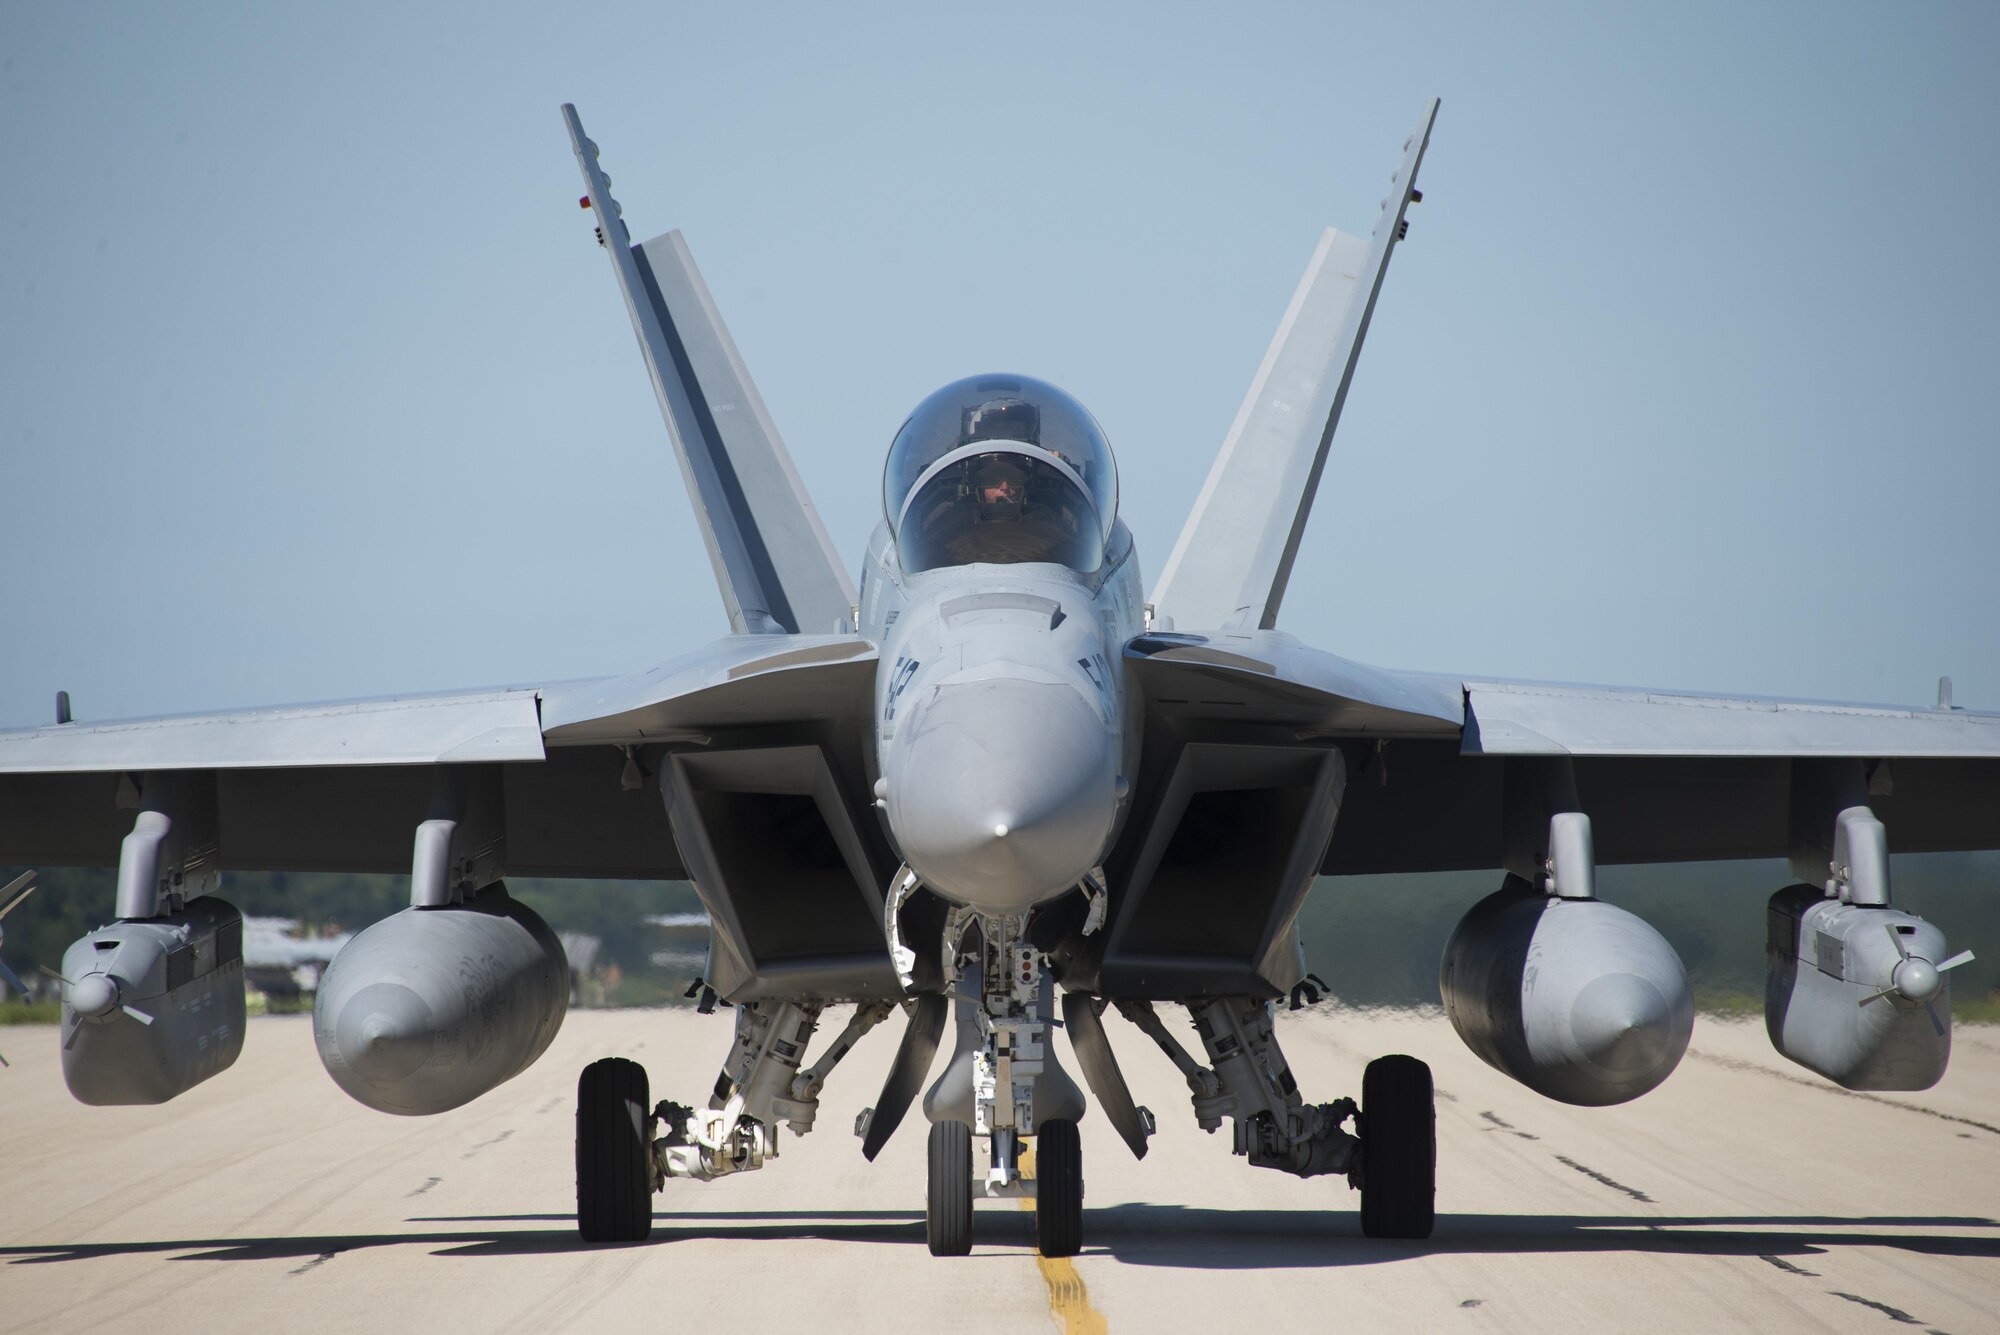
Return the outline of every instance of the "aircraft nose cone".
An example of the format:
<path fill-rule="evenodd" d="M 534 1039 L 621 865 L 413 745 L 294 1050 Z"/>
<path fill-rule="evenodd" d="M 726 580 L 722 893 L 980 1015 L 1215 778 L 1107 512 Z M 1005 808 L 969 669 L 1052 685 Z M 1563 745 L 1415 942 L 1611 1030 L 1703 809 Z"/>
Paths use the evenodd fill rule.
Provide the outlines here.
<path fill-rule="evenodd" d="M 1578 996 L 1572 1012 L 1571 1032 L 1580 1051 L 1593 1065 L 1618 1077 L 1634 1076 L 1677 1063 L 1671 1005 L 1660 989 L 1647 979 L 1631 974 L 1610 974 L 1588 985 Z"/>
<path fill-rule="evenodd" d="M 98 1017 L 109 1013 L 119 1005 L 119 993 L 115 981 L 106 974 L 87 974 L 69 986 L 66 1000 L 71 1010 L 80 1016 Z"/>
<path fill-rule="evenodd" d="M 946 896 L 991 913 L 1015 912 L 1070 890 L 1102 858 L 1115 814 L 1116 751 L 1108 728 L 1075 691 L 1063 685 L 1004 680 L 948 685 L 919 707 L 887 761 L 889 822 L 904 858 L 925 883 Z"/>

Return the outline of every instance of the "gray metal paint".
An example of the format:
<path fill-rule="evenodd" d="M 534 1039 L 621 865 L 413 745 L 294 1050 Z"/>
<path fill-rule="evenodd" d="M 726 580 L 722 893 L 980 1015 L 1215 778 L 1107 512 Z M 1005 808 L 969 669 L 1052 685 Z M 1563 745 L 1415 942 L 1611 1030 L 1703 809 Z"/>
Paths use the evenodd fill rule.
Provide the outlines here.
<path fill-rule="evenodd" d="M 1173 718 L 1222 717 L 1241 722 L 1285 724 L 1323 736 L 1459 736 L 1465 717 L 1463 687 L 1456 676 L 1380 669 L 1312 648 L 1283 632 L 1267 630 L 1200 633 L 1153 633 L 1137 637 L 1126 646 L 1126 658 L 1148 695 L 1150 712 Z"/>
<path fill-rule="evenodd" d="M 1549 1098 L 1586 1107 L 1628 1102 L 1666 1080 L 1686 1050 L 1693 1024 L 1693 1000 L 1683 965 L 1668 943 L 1643 920 L 1610 904 L 1545 895 L 1512 875 L 1501 890 L 1477 903 L 1454 929 L 1441 961 L 1440 990 L 1447 1015 L 1465 1043 L 1490 1065 Z"/>
<path fill-rule="evenodd" d="M 908 1011 L 906 1028 L 877 1101 L 867 1113 L 862 1146 L 864 1158 L 872 1162 L 900 1125 L 932 1066 L 950 1004 L 947 998 L 934 992 L 916 996 Z"/>
<path fill-rule="evenodd" d="M 550 747 L 679 740 L 706 729 L 792 722 L 802 718 L 869 717 L 876 648 L 868 639 L 843 635 L 737 635 L 724 638 L 636 673 L 545 688 L 540 719 Z"/>
<path fill-rule="evenodd" d="M 954 1002 L 955 1050 L 946 1068 L 924 1096 L 923 1108 L 929 1122 L 960 1121 L 975 1127 L 974 1064 L 985 1040 L 975 1011 L 979 1003 L 961 999 Z M 1081 1120 L 1087 1107 L 1082 1090 L 1059 1064 L 1054 1043 L 1045 1041 L 1041 1072 L 1033 1079 L 1033 1102 L 1038 1124 L 1054 1120 Z M 1051 1000 L 1045 985 L 1042 1006 L 1046 1010 Z"/>
<path fill-rule="evenodd" d="M 736 1004 L 761 999 L 899 999 L 902 993 L 891 968 L 880 930 L 889 869 L 878 861 L 845 796 L 833 761 L 822 745 L 714 744 L 668 755 L 661 774 L 661 792 L 692 883 L 711 919 L 710 955 L 704 977 L 719 996 Z M 792 859 L 775 817 L 758 815 L 782 810 L 798 822 L 807 803 L 838 854 L 838 865 L 826 866 Z"/>
<path fill-rule="evenodd" d="M 1648 689 L 1466 680 L 1467 717 L 1463 749 L 1467 755 L 1943 757 L 2000 756 L 2000 714 L 1979 712 L 1669 692 Z"/>
<path fill-rule="evenodd" d="M 1339 749 L 1323 744 L 1282 745 L 1197 740 L 1180 746 L 1157 787 L 1157 802 L 1135 822 L 1136 843 L 1112 865 L 1114 900 L 1093 974 L 1066 975 L 1066 981 L 1110 996 L 1166 999 L 1237 994 L 1263 999 L 1285 995 L 1303 976 L 1295 933 L 1295 922 L 1324 858 L 1348 785 L 1346 762 Z M 1242 828 L 1231 843 L 1209 850 L 1193 868 L 1173 865 L 1168 854 L 1192 804 L 1209 793 L 1253 795 L 1259 809 L 1292 813 L 1279 839 L 1258 828 Z M 1231 906 L 1225 921 L 1202 921 L 1217 889 L 1227 886 Z"/>
<path fill-rule="evenodd" d="M 679 460 L 734 632 L 811 633 L 840 630 L 854 601 L 851 584 L 681 236 L 674 231 L 635 247 L 573 106 L 565 104 L 562 111 L 593 209 Z"/>
<path fill-rule="evenodd" d="M 231 1066 L 241 1051 L 245 1019 L 241 915 L 229 903 L 210 897 L 193 900 L 181 910 L 143 921 L 119 922 L 92 932 L 70 946 L 63 957 L 62 1065 L 66 1084 L 77 1101 L 93 1105 L 161 1104 Z"/>
<path fill-rule="evenodd" d="M 864 582 L 863 624 L 883 637 L 876 681 L 873 778 L 892 840 L 902 860 L 939 896 L 995 914 L 1013 913 L 1071 891 L 1107 854 L 1129 803 L 1129 779 L 1137 765 L 1136 700 L 1119 668 L 1118 646 L 1138 630 L 1137 577 L 1125 539 L 1118 561 L 1088 577 L 1053 564 L 974 565 L 903 575 L 886 548 Z M 880 584 L 894 585 L 893 596 L 874 593 Z"/>
<path fill-rule="evenodd" d="M 1146 1115 L 1136 1106 L 1108 1040 L 1094 997 L 1078 992 L 1066 992 L 1062 998 L 1062 1010 L 1069 1040 L 1091 1091 L 1102 1111 L 1136 1158 L 1144 1159 L 1151 1130 Z"/>
<path fill-rule="evenodd" d="M 321 981 L 314 1008 L 314 1037 L 323 1066 L 344 1092 L 370 1108 L 400 1115 L 427 1115 L 459 1107 L 525 1070 L 552 1042 L 566 1013 L 569 994 L 568 966 L 561 944 L 539 916 L 495 884 L 462 904 L 440 908 L 410 908 L 364 929 L 332 960 Z"/>
<path fill-rule="evenodd" d="M 1370 242 L 1329 230 L 1323 235 L 1168 561 L 1152 599 L 1169 628 L 1267 629 L 1273 627 L 1392 251 L 1398 240 L 1439 104 L 1432 99 L 1406 148 Z"/>
<path fill-rule="evenodd" d="M 220 847 L 217 821 L 216 778 L 211 772 L 175 773 L 148 773 L 138 778 L 138 812 L 131 831 L 120 844 L 115 912 L 120 919 L 150 919 L 190 898 L 214 892 L 220 885 Z"/>
<path fill-rule="evenodd" d="M 1131 533 L 1115 522 L 1102 569 L 1086 577 L 1048 567 L 976 566 L 904 576 L 885 526 L 870 540 L 860 598 L 861 634 L 774 635 L 782 629 L 829 630 L 848 615 L 847 581 L 693 261 L 676 233 L 633 247 L 573 109 L 565 115 L 737 634 L 644 672 L 593 682 L 0 732 L 0 859 L 106 862 L 131 840 L 124 908 L 133 916 L 206 884 L 217 866 L 380 870 L 410 865 L 417 833 L 420 899 L 442 903 L 495 868 L 470 857 L 462 818 L 436 812 L 429 767 L 493 764 L 501 811 L 471 842 L 497 840 L 517 873 L 676 876 L 729 881 L 694 845 L 761 837 L 756 817 L 692 824 L 676 850 L 662 803 L 643 791 L 658 775 L 745 764 L 748 752 L 807 748 L 820 757 L 809 790 L 847 867 L 835 897 L 874 910 L 902 844 L 942 882 L 1000 909 L 1069 893 L 1059 882 L 1095 871 L 1088 850 L 1125 871 L 1171 831 L 1172 788 L 1184 760 L 1272 778 L 1337 740 L 1357 769 L 1346 797 L 1302 780 L 1289 789 L 1300 810 L 1272 837 L 1276 913 L 1235 958 L 1072 960 L 1141 995 L 1260 997 L 1298 972 L 1288 890 L 1315 865 L 1340 870 L 1512 864 L 1520 841 L 1500 838 L 1501 774 L 1481 756 L 1577 757 L 1578 809 L 1543 810 L 1534 836 L 1562 894 L 1588 896 L 1591 861 L 1784 854 L 1835 860 L 1887 844 L 1854 799 L 1809 789 L 1823 760 L 1896 758 L 1837 776 L 1891 813 L 1900 849 L 2000 846 L 2000 716 L 1945 708 L 1919 710 L 1467 679 L 1378 669 L 1313 650 L 1271 630 L 1436 107 L 1432 104 L 1367 253 L 1334 232 L 1322 241 L 1161 582 L 1164 618 L 1148 633 Z M 1027 857 L 1032 872 L 983 885 L 948 845 L 998 801 L 981 784 L 1061 807 Z M 882 943 L 866 938 L 846 957 L 737 961 L 774 1004 L 895 987 Z M 1617 912 L 1584 896 L 1515 912 L 1531 943 L 1611 939 L 1670 974 Z M 467 956 L 463 933 L 437 928 L 449 940 L 383 950 L 425 978 Z M 1620 1008 L 1584 970 L 1560 968 L 1594 1022 Z M 1132 929 L 1116 904 L 1160 892 L 1130 876 L 1112 882 L 1110 934 Z M 1815 928 L 1831 968 L 1852 973 L 1866 949 Z M 1480 1024 L 1533 1029 L 1523 992 Z M 1067 719 L 1031 746 L 1005 730 L 1010 719 Z M 1322 836 L 1344 804 L 1354 866 Z M 136 823 L 119 803 L 132 775 L 150 788 Z M 175 803 L 153 781 L 172 770 L 197 787 Z M 882 783 L 881 828 L 862 808 Z M 939 764 L 921 745 L 950 734 Z M 87 986 L 93 1015 L 112 983 Z"/>
<path fill-rule="evenodd" d="M 1903 950 L 1933 964 L 1946 960 L 1949 949 L 1942 931 L 1922 919 L 1884 906 L 1846 903 L 1827 896 L 1823 887 L 1803 884 L 1780 889 L 1768 901 L 1766 1028 L 1774 1048 L 1784 1056 L 1850 1090 L 1911 1091 L 1930 1088 L 1944 1075 L 1951 1049 L 1949 972 L 1940 975 L 1940 988 L 1927 1015 L 1924 1006 L 1893 994 L 1869 1005 L 1864 1000 L 1892 985 L 1901 956 L 1890 933 L 1903 934 Z"/>
<path fill-rule="evenodd" d="M 492 690 L 275 707 L 219 713 L 135 719 L 93 724 L 79 723 L 0 732 L 0 772 L 130 771 L 419 764 L 446 761 L 541 760 L 544 756 L 535 692 L 524 690 Z"/>

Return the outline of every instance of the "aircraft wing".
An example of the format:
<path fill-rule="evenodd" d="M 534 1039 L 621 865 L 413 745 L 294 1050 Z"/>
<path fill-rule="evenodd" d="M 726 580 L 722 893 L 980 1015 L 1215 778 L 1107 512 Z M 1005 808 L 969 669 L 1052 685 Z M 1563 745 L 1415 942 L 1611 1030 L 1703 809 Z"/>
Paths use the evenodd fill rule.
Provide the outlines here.
<path fill-rule="evenodd" d="M 1518 681 L 1378 669 L 1314 650 L 1280 631 L 1142 635 L 1127 647 L 1127 664 L 1146 697 L 1149 716 L 1176 735 L 1235 743 L 1338 744 L 1351 758 L 1339 819 L 1320 868 L 1327 874 L 1483 869 L 1505 865 L 1509 775 L 1557 762 L 1573 775 L 1578 806 L 1593 818 L 1596 859 L 1603 863 L 1787 857 L 1820 838 L 1823 813 L 1800 812 L 1794 798 L 1808 788 L 1842 785 L 1882 817 L 1894 852 L 2000 849 L 2000 714 L 1952 707 L 1913 707 Z"/>
<path fill-rule="evenodd" d="M 740 635 L 624 678 L 92 723 L 74 722 L 0 732 L 0 864 L 113 865 L 151 775 L 197 776 L 211 793 L 220 869 L 403 872 L 411 866 L 413 832 L 430 810 L 440 773 L 480 771 L 494 776 L 502 796 L 506 872 L 521 875 L 679 878 L 686 874 L 656 782 L 662 756 L 675 745 L 703 746 L 719 731 L 760 728 L 783 737 L 870 715 L 875 650 L 854 637 Z"/>

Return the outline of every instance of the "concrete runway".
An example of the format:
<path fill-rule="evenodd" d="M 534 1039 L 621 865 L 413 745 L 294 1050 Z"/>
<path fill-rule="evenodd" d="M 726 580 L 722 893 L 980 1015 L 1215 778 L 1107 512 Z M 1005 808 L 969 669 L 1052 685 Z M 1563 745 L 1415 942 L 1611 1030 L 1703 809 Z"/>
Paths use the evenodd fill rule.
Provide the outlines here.
<path fill-rule="evenodd" d="M 1459 1331 L 2000 1330 L 2000 1029 L 1959 1028 L 1952 1071 L 1939 1088 L 1912 1096 L 1850 1096 L 1781 1061 L 1756 1025 L 1699 1020 L 1690 1056 L 1664 1088 L 1622 1109 L 1579 1110 L 1546 1102 L 1478 1062 L 1438 1017 L 1323 1010 L 1282 1017 L 1280 1036 L 1310 1099 L 1356 1092 L 1366 1058 L 1404 1050 L 1433 1063 L 1440 1092 L 1439 1228 L 1426 1244 L 1386 1243 L 1360 1237 L 1353 1195 L 1341 1180 L 1300 1181 L 1245 1165 L 1193 1124 L 1182 1083 L 1148 1042 L 1116 1016 L 1106 1020 L 1135 1092 L 1162 1124 L 1147 1160 L 1137 1163 L 1101 1121 L 1085 1122 L 1086 1251 L 1073 1262 L 1038 1261 L 1029 1214 L 1012 1201 L 982 1204 L 971 1258 L 932 1259 L 923 1246 L 923 1123 L 916 1112 L 874 1166 L 863 1161 L 850 1126 L 878 1089 L 902 1021 L 873 1033 L 832 1079 L 816 1130 L 762 1172 L 711 1184 L 669 1183 L 648 1244 L 585 1248 L 573 1234 L 572 1103 L 576 1071 L 597 1056 L 626 1054 L 648 1065 L 656 1097 L 705 1093 L 729 1041 L 730 1019 L 687 1012 L 575 1012 L 538 1066 L 464 1109 L 432 1119 L 399 1119 L 351 1104 L 317 1066 L 305 1017 L 254 1019 L 238 1066 L 164 1108 L 86 1109 L 66 1095 L 53 1028 L 0 1028 L 0 1245 L 0 1326 L 21 1331 L 566 1330 L 1024 1331 L 1310 1329 Z"/>

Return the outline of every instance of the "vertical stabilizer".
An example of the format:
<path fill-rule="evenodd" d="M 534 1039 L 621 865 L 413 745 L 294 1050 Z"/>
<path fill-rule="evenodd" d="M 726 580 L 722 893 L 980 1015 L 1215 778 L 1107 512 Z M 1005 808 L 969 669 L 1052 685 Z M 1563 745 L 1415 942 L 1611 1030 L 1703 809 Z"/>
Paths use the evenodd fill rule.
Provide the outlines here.
<path fill-rule="evenodd" d="M 670 232 L 634 247 L 597 161 L 598 149 L 585 135 L 573 105 L 562 110 L 586 185 L 585 205 L 593 209 L 686 480 L 733 630 L 738 633 L 828 633 L 845 627 L 855 595 L 835 550 L 679 232 Z"/>
<path fill-rule="evenodd" d="M 1405 229 L 1404 213 L 1420 197 L 1415 179 L 1439 105 L 1433 98 L 1409 140 L 1372 238 L 1364 240 L 1330 229 L 1323 234 L 1162 574 L 1152 600 L 1160 615 L 1182 629 L 1273 629 L 1390 255 Z"/>

